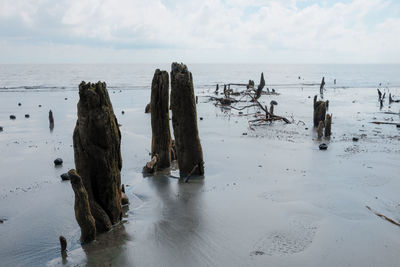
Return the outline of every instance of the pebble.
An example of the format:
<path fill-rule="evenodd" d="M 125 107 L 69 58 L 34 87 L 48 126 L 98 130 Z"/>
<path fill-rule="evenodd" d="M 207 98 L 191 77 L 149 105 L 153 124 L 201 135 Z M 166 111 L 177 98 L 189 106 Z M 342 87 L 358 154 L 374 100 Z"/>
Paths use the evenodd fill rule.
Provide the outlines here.
<path fill-rule="evenodd" d="M 125 114 L 125 111 L 121 110 L 123 111 L 120 113 Z"/>
<path fill-rule="evenodd" d="M 60 176 L 63 181 L 70 180 L 70 178 L 68 174 L 69 173 L 64 173 L 60 175 Z"/>
<path fill-rule="evenodd" d="M 16 119 L 16 116 L 14 115 L 10 115 L 10 119 L 12 119 L 12 120 Z"/>
<path fill-rule="evenodd" d="M 278 105 L 277 101 L 273 100 L 269 103 L 272 105 Z"/>
<path fill-rule="evenodd" d="M 19 103 L 18 102 L 18 106 L 21 106 L 23 104 Z"/>
<path fill-rule="evenodd" d="M 57 158 L 54 160 L 54 164 L 57 166 L 62 165 L 63 161 L 61 158 Z"/>
<path fill-rule="evenodd" d="M 242 133 L 242 135 L 247 135 L 246 131 L 245 133 Z"/>
<path fill-rule="evenodd" d="M 323 143 L 319 145 L 319 149 L 322 150 L 327 150 L 328 147 L 327 144 Z"/>
<path fill-rule="evenodd" d="M 65 98 L 66 101 L 68 98 Z"/>
<path fill-rule="evenodd" d="M 203 120 L 203 117 L 200 117 L 200 120 Z"/>
<path fill-rule="evenodd" d="M 31 116 L 29 114 L 25 114 L 25 118 L 29 118 Z"/>
<path fill-rule="evenodd" d="M 4 131 L 3 130 L 3 127 L 0 126 L 0 132 Z"/>
<path fill-rule="evenodd" d="M 355 142 L 357 142 L 359 139 L 360 138 L 354 137 L 351 139 Z"/>
<path fill-rule="evenodd" d="M 42 105 L 38 105 L 38 107 L 42 107 Z"/>

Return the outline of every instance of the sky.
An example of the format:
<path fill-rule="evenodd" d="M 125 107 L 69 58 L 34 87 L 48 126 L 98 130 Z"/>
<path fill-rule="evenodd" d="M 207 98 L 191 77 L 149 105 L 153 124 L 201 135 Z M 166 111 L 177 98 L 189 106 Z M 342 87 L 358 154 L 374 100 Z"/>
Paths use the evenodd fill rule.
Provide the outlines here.
<path fill-rule="evenodd" d="M 400 0 L 394 0 L 260 0 L 4 0 L 0 0 L 0 63 L 164 63 L 176 61 L 188 63 L 400 63 Z"/>

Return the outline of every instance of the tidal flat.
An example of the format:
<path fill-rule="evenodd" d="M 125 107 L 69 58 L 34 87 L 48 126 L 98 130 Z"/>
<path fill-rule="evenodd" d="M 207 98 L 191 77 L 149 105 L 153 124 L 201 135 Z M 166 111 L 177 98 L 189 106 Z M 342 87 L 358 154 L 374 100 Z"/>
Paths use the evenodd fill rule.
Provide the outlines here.
<path fill-rule="evenodd" d="M 298 83 L 296 74 L 292 76 L 293 85 L 275 87 L 279 95 L 262 95 L 260 102 L 276 101 L 275 113 L 290 119 L 291 124 L 277 121 L 267 125 L 250 128 L 246 114 L 254 112 L 254 107 L 239 111 L 216 106 L 208 97 L 214 95 L 215 84 L 208 83 L 196 88 L 196 72 L 193 72 L 196 94 L 199 98 L 197 109 L 199 134 L 203 148 L 205 167 L 205 177 L 195 177 L 186 184 L 175 178 L 180 175 L 174 168 L 153 176 L 143 176 L 142 167 L 150 160 L 151 134 L 150 115 L 143 112 L 150 99 L 149 88 L 130 90 L 109 87 L 109 93 L 120 127 L 122 138 L 121 148 L 123 161 L 121 177 L 131 204 L 125 209 L 123 221 L 109 232 L 101 235 L 92 243 L 80 246 L 80 229 L 74 217 L 74 194 L 69 181 L 62 181 L 60 175 L 74 167 L 72 134 L 76 121 L 76 106 L 79 97 L 77 90 L 1 90 L 0 95 L 0 149 L 2 158 L 0 162 L 0 219 L 5 220 L 0 225 L 0 266 L 78 266 L 82 265 L 145 266 L 397 266 L 400 241 L 399 227 L 373 213 L 367 207 L 396 221 L 400 220 L 400 177 L 400 129 L 394 125 L 372 124 L 371 121 L 400 122 L 399 114 L 400 103 L 387 104 L 380 110 L 376 88 L 372 87 L 335 86 L 327 82 L 324 98 L 330 100 L 328 113 L 332 113 L 332 138 L 318 141 L 313 124 L 313 96 L 319 93 L 319 84 Z M 67 258 L 61 258 L 58 238 L 62 234 L 68 241 Z M 48 111 L 54 112 L 54 130 L 49 130 Z M 63 158 L 63 166 L 55 167 L 52 161 L 57 158 Z M 389 88 L 393 95 L 400 96 L 400 88 Z M 317 148 L 323 142 L 329 146 L 325 152 Z M 8 119 L 11 114 L 16 116 L 15 120 Z"/>

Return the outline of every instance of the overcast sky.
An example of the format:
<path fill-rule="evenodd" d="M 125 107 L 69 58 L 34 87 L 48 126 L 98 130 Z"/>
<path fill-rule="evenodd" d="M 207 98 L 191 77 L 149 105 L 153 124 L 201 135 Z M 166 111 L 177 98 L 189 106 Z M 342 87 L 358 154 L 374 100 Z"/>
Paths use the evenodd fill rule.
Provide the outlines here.
<path fill-rule="evenodd" d="M 176 61 L 191 63 L 373 63 L 400 63 L 400 0 L 339 0 L 335 1 L 295 0 L 113 0 L 0 0 L 0 63 L 156 63 Z"/>

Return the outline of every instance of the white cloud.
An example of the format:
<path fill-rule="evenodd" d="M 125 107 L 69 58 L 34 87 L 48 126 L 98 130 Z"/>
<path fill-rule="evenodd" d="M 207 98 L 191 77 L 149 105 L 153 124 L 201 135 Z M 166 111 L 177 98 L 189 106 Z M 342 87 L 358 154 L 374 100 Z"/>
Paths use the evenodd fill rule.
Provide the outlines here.
<path fill-rule="evenodd" d="M 0 33 L 6 28 L 3 24 L 19 21 L 15 29 L 11 28 L 0 39 L 15 47 L 13 43 L 22 38 L 28 42 L 18 46 L 44 47 L 49 44 L 61 47 L 70 46 L 105 49 L 111 54 L 113 50 L 132 55 L 145 54 L 144 50 L 158 51 L 160 61 L 169 60 L 172 55 L 187 55 L 186 61 L 219 61 L 230 62 L 234 61 L 301 62 L 400 62 L 399 46 L 400 42 L 400 19 L 397 11 L 386 17 L 386 11 L 397 6 L 394 0 L 357 0 L 342 2 L 336 1 L 325 4 L 309 3 L 305 0 L 193 0 L 189 1 L 135 0 L 65 0 L 56 2 L 48 0 L 0 0 Z M 0 60 L 4 54 L 0 51 Z"/>

